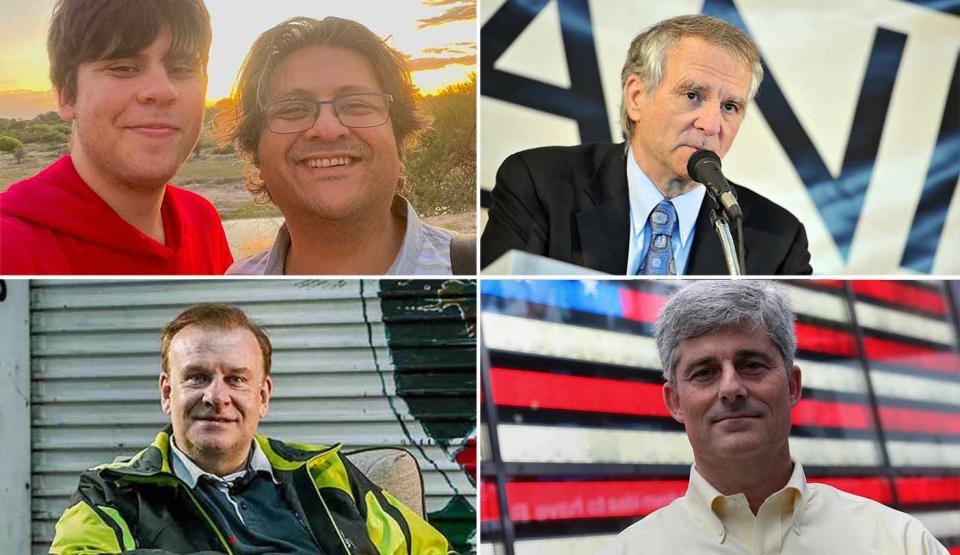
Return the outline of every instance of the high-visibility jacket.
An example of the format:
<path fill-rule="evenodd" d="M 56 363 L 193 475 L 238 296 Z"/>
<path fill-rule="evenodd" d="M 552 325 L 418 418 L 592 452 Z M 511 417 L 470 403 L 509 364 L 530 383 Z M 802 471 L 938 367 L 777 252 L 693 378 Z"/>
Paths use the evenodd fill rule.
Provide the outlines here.
<path fill-rule="evenodd" d="M 50 549 L 51 555 L 65 555 L 148 552 L 152 554 L 212 552 L 233 554 L 228 539 L 187 485 L 172 473 L 169 446 L 172 428 L 168 425 L 151 444 L 127 462 L 100 465 L 82 473 L 77 490 L 56 525 L 55 537 Z M 374 484 L 340 453 L 340 445 L 324 446 L 285 442 L 257 435 L 255 439 L 265 453 L 286 496 L 308 525 L 324 554 L 446 555 L 450 551 L 447 540 L 416 513 Z"/>

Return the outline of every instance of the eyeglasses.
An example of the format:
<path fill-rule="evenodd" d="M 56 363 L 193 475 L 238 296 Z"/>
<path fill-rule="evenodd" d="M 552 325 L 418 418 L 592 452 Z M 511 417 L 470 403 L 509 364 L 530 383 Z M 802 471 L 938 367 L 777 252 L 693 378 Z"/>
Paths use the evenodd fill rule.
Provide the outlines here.
<path fill-rule="evenodd" d="M 279 134 L 289 134 L 302 132 L 314 126 L 320 114 L 323 105 L 331 103 L 335 115 L 341 124 L 349 128 L 368 128 L 383 125 L 389 118 L 389 107 L 393 99 L 392 95 L 379 93 L 358 93 L 340 96 L 330 100 L 318 101 L 302 99 L 282 100 L 270 103 L 263 107 L 262 111 L 265 115 L 267 124 L 270 130 Z"/>

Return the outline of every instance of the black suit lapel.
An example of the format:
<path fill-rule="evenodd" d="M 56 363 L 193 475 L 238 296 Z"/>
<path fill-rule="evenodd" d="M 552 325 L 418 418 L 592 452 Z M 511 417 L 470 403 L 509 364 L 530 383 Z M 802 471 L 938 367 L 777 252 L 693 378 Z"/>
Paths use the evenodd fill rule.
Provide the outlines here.
<path fill-rule="evenodd" d="M 629 217 L 629 198 L 626 173 L 625 144 L 620 144 L 606 155 L 595 173 L 586 184 L 584 191 L 593 207 L 582 209 L 576 216 L 580 253 L 574 253 L 574 259 L 580 258 L 579 264 L 608 273 L 621 275 L 625 274 L 628 251 Z"/>
<path fill-rule="evenodd" d="M 710 213 L 713 202 L 708 193 L 706 193 L 702 202 L 695 227 L 696 232 L 684 275 L 728 275 L 729 271 L 724 258 L 720 240 L 711 222 Z M 752 269 L 750 253 L 754 238 L 749 227 L 744 226 L 745 274 L 756 273 Z M 732 225 L 731 232 L 736 242 L 736 230 Z"/>

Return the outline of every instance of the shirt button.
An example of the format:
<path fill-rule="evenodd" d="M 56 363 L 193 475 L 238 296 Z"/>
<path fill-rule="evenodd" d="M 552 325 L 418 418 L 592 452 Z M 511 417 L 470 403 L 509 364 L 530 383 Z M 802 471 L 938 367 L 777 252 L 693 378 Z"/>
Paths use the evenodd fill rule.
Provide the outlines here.
<path fill-rule="evenodd" d="M 246 510 L 247 508 L 247 504 L 245 502 L 241 502 L 241 504 L 240 505 L 243 510 Z"/>

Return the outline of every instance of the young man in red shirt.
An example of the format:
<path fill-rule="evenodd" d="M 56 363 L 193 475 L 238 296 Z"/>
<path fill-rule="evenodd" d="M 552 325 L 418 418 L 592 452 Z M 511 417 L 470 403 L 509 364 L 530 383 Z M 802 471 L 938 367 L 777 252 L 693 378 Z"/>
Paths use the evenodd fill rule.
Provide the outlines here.
<path fill-rule="evenodd" d="M 209 15 L 201 0 L 99 1 L 59 0 L 55 6 L 48 37 L 51 81 L 58 95 L 59 114 L 74 125 L 69 153 L 36 175 L 13 185 L 0 196 L 0 274 L 222 274 L 233 260 L 215 207 L 200 196 L 168 184 L 195 146 L 202 123 L 207 78 L 206 67 L 211 39 Z"/>

